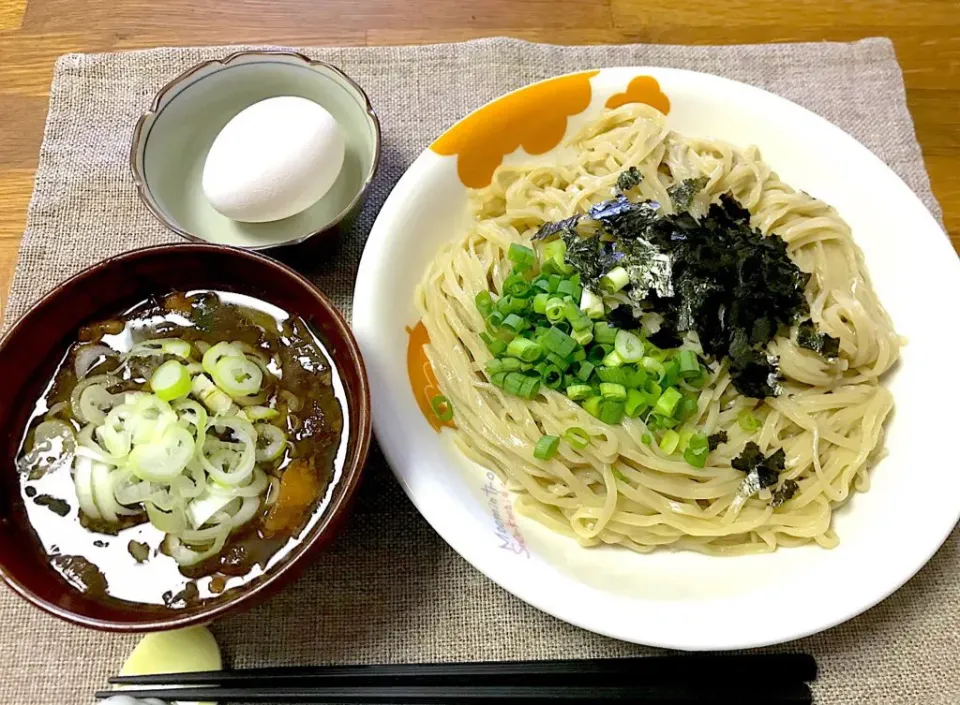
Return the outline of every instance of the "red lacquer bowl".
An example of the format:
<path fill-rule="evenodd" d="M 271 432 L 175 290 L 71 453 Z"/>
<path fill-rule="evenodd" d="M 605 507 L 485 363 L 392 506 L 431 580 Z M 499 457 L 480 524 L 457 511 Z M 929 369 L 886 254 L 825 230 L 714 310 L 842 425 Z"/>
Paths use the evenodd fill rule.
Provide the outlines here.
<path fill-rule="evenodd" d="M 365 368 L 357 345 L 342 315 L 312 283 L 288 267 L 260 254 L 219 246 L 176 244 L 140 249 L 101 262 L 65 282 L 46 295 L 13 326 L 0 343 L 0 428 L 5 428 L 0 493 L 0 575 L 20 596 L 51 614 L 80 625 L 103 630 L 140 632 L 186 627 L 249 608 L 294 579 L 303 567 L 332 539 L 349 513 L 351 500 L 358 485 L 370 444 L 370 398 Z M 139 605 L 118 602 L 109 604 L 91 599 L 67 584 L 45 559 L 25 515 L 14 458 L 32 407 L 65 351 L 82 325 L 107 318 L 153 294 L 192 289 L 218 289 L 254 296 L 304 318 L 324 340 L 343 380 L 350 417 L 344 438 L 347 448 L 342 474 L 322 517 L 300 537 L 300 544 L 258 578 L 215 599 L 180 610 L 143 609 Z"/>

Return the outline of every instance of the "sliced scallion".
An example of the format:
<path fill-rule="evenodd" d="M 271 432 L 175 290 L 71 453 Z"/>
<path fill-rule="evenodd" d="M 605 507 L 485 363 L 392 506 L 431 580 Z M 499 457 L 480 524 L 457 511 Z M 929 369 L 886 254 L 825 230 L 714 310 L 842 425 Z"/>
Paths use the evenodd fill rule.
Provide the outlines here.
<path fill-rule="evenodd" d="M 609 400 L 600 398 L 602 399 L 599 406 L 599 419 L 603 422 L 612 425 L 620 424 L 624 414 L 624 403 L 620 401 Z"/>
<path fill-rule="evenodd" d="M 559 444 L 559 437 L 552 435 L 543 435 L 538 441 L 534 450 L 534 457 L 540 460 L 550 460 L 556 454 Z"/>
<path fill-rule="evenodd" d="M 191 378 L 185 366 L 176 360 L 169 360 L 159 366 L 154 372 L 150 380 L 150 387 L 158 397 L 165 401 L 170 401 L 186 395 L 191 391 Z"/>
<path fill-rule="evenodd" d="M 612 294 L 617 292 L 624 288 L 629 282 L 629 275 L 627 271 L 624 267 L 615 267 L 600 279 L 600 288 L 606 292 Z"/>
<path fill-rule="evenodd" d="M 508 259 L 515 264 L 524 264 L 532 266 L 537 260 L 534 250 L 526 246 L 515 243 L 511 243 L 508 252 Z"/>
<path fill-rule="evenodd" d="M 609 401 L 624 402 L 627 397 L 627 389 L 621 384 L 604 382 L 599 385 L 600 393 L 604 400 Z"/>
<path fill-rule="evenodd" d="M 639 416 L 648 406 L 648 398 L 643 392 L 635 388 L 627 389 L 627 396 L 625 404 L 625 412 L 628 417 L 635 418 Z"/>
<path fill-rule="evenodd" d="M 564 440 L 572 447 L 578 450 L 581 450 L 587 447 L 591 441 L 589 434 L 583 428 L 574 426 L 567 429 L 563 435 Z"/>
<path fill-rule="evenodd" d="M 659 443 L 660 450 L 669 455 L 675 453 L 680 441 L 680 436 L 677 431 L 670 429 L 665 431 L 661 437 Z"/>
<path fill-rule="evenodd" d="M 737 415 L 737 421 L 739 425 L 744 431 L 751 432 L 755 431 L 760 428 L 761 423 L 752 412 L 750 409 L 744 409 Z"/>
<path fill-rule="evenodd" d="M 682 394 L 674 387 L 667 387 L 662 393 L 653 408 L 653 413 L 665 417 L 672 417 L 679 403 L 682 398 Z"/>
<path fill-rule="evenodd" d="M 624 361 L 615 350 L 608 353 L 602 360 L 602 364 L 607 367 L 619 367 L 624 364 Z"/>
<path fill-rule="evenodd" d="M 566 394 L 572 401 L 579 401 L 589 398 L 593 393 L 593 389 L 590 385 L 582 384 L 577 384 L 566 387 Z"/>
<path fill-rule="evenodd" d="M 448 422 L 452 420 L 454 414 L 452 405 L 444 395 L 438 394 L 432 398 L 430 403 L 434 413 L 441 422 Z"/>
<path fill-rule="evenodd" d="M 494 305 L 491 295 L 489 291 L 484 290 L 477 293 L 475 297 L 475 304 L 479 313 L 485 318 L 490 314 L 493 309 Z"/>
<path fill-rule="evenodd" d="M 604 314 L 604 305 L 601 297 L 597 295 L 587 288 L 583 288 L 580 299 L 580 309 L 591 319 L 595 319 L 602 318 Z"/>
<path fill-rule="evenodd" d="M 507 347 L 506 354 L 512 357 L 517 358 L 525 362 L 535 362 L 540 358 L 543 353 L 543 349 L 540 344 L 528 339 L 518 337 L 509 343 Z"/>
<path fill-rule="evenodd" d="M 597 342 L 601 344 L 614 345 L 616 340 L 618 329 L 605 322 L 599 322 L 594 325 L 594 335 Z"/>
<path fill-rule="evenodd" d="M 580 380 L 584 382 L 588 381 L 595 368 L 593 364 L 585 360 L 581 362 L 576 375 Z"/>
<path fill-rule="evenodd" d="M 632 363 L 641 361 L 644 356 L 644 344 L 640 337 L 635 334 L 625 330 L 617 330 L 615 338 L 615 351 L 620 356 L 623 361 Z"/>
<path fill-rule="evenodd" d="M 572 354 L 577 347 L 576 341 L 557 327 L 556 325 L 547 330 L 540 343 L 548 350 L 564 358 Z"/>
<path fill-rule="evenodd" d="M 584 346 L 588 345 L 593 339 L 593 333 L 588 327 L 587 329 L 579 330 L 574 329 L 570 335 L 579 345 Z"/>

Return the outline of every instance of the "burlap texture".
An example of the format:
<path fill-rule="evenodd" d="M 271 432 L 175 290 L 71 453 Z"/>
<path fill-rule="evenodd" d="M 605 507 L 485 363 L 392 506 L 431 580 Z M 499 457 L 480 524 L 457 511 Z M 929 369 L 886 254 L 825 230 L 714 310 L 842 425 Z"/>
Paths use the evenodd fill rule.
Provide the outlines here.
<path fill-rule="evenodd" d="M 556 47 L 503 39 L 417 47 L 305 49 L 305 53 L 340 66 L 366 89 L 383 123 L 383 164 L 363 213 L 335 260 L 302 267 L 348 313 L 355 272 L 369 227 L 387 194 L 409 163 L 443 129 L 480 104 L 525 84 L 569 71 L 616 65 L 670 66 L 718 74 L 759 86 L 803 105 L 848 131 L 889 164 L 939 217 L 906 105 L 901 74 L 890 41 L 714 47 L 648 46 Z M 357 511 L 345 532 L 301 580 L 259 608 L 213 626 L 230 664 L 237 667 L 256 665 L 615 656 L 654 652 L 587 633 L 546 616 L 497 587 L 448 548 L 402 495 L 379 452 L 373 451 Z M 237 47 L 161 49 L 127 53 L 63 56 L 57 63 L 33 201 L 5 317 L 6 325 L 58 281 L 111 254 L 176 238 L 162 228 L 139 202 L 128 169 L 129 140 L 134 123 L 161 85 L 195 62 L 222 56 Z M 816 687 L 817 703 L 836 705 L 903 703 L 956 705 L 960 700 L 960 543 L 957 531 L 919 576 L 885 602 L 844 625 L 788 646 L 813 652 L 823 669 Z M 136 638 L 103 634 L 68 626 L 28 606 L 7 589 L 0 590 L 0 703 L 83 703 L 119 666 Z M 829 599 L 830 585 L 819 595 L 784 595 L 789 601 Z"/>

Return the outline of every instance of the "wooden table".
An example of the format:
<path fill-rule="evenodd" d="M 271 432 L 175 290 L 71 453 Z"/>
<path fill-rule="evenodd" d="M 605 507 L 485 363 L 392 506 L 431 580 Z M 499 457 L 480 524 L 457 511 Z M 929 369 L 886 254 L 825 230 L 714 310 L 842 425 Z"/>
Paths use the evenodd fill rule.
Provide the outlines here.
<path fill-rule="evenodd" d="M 8 290 L 23 229 L 42 137 L 52 71 L 56 56 L 69 52 L 91 52 L 173 45 L 260 43 L 301 45 L 429 43 L 502 35 L 555 43 L 657 43 L 702 44 L 835 40 L 846 41 L 879 34 L 893 38 L 904 73 L 909 104 L 935 192 L 944 209 L 946 225 L 955 247 L 960 251 L 960 0 L 729 0 L 713 4 L 684 0 L 381 0 L 5 0 L 0 0 L 0 293 Z"/>

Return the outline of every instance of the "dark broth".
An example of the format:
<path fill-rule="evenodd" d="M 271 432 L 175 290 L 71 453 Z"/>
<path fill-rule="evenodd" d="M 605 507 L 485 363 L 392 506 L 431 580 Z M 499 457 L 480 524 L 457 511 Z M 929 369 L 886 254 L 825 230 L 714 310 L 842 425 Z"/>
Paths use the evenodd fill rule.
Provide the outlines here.
<path fill-rule="evenodd" d="M 243 341 L 271 355 L 271 369 L 280 381 L 267 391 L 270 405 L 282 413 L 279 422 L 290 443 L 278 459 L 259 468 L 280 480 L 279 499 L 269 508 L 262 503 L 258 516 L 233 533 L 220 553 L 194 566 L 181 567 L 159 547 L 165 535 L 140 514 L 113 525 L 92 522 L 80 513 L 69 462 L 58 456 L 57 446 L 41 466 L 19 473 L 25 511 L 39 541 L 35 549 L 43 552 L 52 567 L 70 584 L 98 600 L 143 603 L 147 609 L 187 607 L 226 594 L 256 578 L 298 545 L 298 536 L 320 518 L 341 475 L 346 446 L 347 409 L 343 383 L 323 343 L 302 319 L 263 301 L 234 293 L 204 290 L 173 294 L 141 302 L 113 319 L 84 327 L 56 370 L 32 414 L 17 458 L 32 449 L 34 430 L 54 408 L 57 417 L 80 430 L 67 402 L 77 381 L 75 367 L 77 352 L 92 345 L 105 345 L 120 354 L 146 339 L 177 337 L 192 342 Z M 124 387 L 141 390 L 149 373 L 130 366 L 123 375 Z M 94 376 L 117 366 L 117 358 L 102 356 L 86 373 Z"/>

